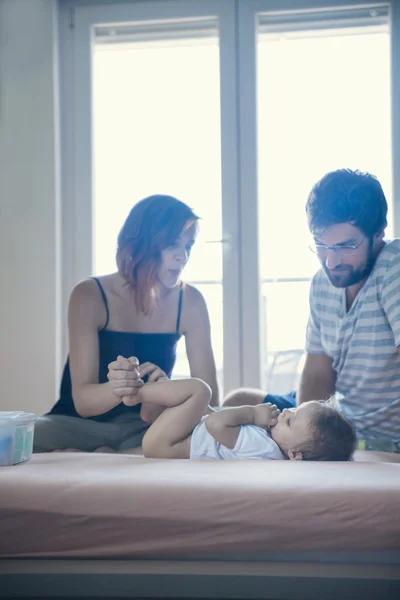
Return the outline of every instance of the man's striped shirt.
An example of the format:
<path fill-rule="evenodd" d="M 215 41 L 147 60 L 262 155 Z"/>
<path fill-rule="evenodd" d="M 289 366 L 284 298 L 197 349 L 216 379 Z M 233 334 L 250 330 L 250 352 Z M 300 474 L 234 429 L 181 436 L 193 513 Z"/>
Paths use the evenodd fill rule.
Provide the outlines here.
<path fill-rule="evenodd" d="M 307 333 L 307 352 L 314 354 L 325 354 L 333 359 L 333 367 L 337 375 L 336 388 L 341 409 L 354 423 L 360 438 L 378 438 L 400 441 L 400 353 L 397 349 L 400 345 L 400 238 L 386 244 L 378 256 L 371 274 L 357 295 L 349 311 L 346 307 L 346 289 L 333 287 L 322 268 L 313 279 L 310 292 L 310 314 Z"/>

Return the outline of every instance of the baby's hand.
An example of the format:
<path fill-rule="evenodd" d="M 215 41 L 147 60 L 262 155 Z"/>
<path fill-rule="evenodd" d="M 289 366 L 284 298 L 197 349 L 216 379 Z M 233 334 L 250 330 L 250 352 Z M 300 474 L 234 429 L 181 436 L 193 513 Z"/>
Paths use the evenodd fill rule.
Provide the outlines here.
<path fill-rule="evenodd" d="M 268 403 L 264 403 L 254 407 L 255 413 L 254 425 L 267 429 L 270 429 L 276 425 L 280 411 L 275 404 Z"/>

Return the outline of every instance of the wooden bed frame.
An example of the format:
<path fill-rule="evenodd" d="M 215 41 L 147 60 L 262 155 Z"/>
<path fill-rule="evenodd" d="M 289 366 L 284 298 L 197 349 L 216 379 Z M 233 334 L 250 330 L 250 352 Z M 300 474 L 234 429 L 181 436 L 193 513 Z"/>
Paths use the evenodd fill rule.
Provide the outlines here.
<path fill-rule="evenodd" d="M 2 471 L 0 539 L 0 598 L 62 599 L 93 598 L 100 599 L 263 600 L 400 600 L 400 528 L 399 524 L 400 488 L 398 465 L 386 463 L 399 461 L 400 457 L 364 452 L 357 459 L 370 464 L 308 465 L 287 463 L 266 465 L 243 462 L 218 461 L 210 467 L 205 461 L 149 461 L 143 469 L 143 459 L 125 456 L 73 454 L 37 455 L 21 468 Z M 121 547 L 100 528 L 106 514 L 113 518 L 118 510 L 124 512 L 124 520 L 114 522 L 121 539 Z M 216 531 L 214 543 L 203 543 L 205 531 L 223 518 L 229 525 Z M 336 486 L 340 483 L 347 499 L 332 521 L 320 518 L 334 513 L 337 500 Z M 277 516 L 287 489 L 292 489 L 291 511 L 285 507 L 286 520 L 279 523 Z M 166 519 L 167 532 L 162 530 L 159 543 L 158 529 L 149 526 L 158 510 Z M 302 536 L 292 537 L 286 521 L 294 516 L 301 526 Z M 193 525 L 198 544 L 194 554 L 185 531 Z M 239 528 L 237 510 L 244 502 L 247 508 Z M 286 536 L 283 550 L 274 544 L 280 535 Z M 182 512 L 175 510 L 175 500 L 183 497 Z M 309 530 L 305 525 L 316 513 L 316 525 Z M 203 506 L 205 522 L 198 524 L 197 517 Z M 67 557 L 69 552 L 81 549 L 84 554 Z M 255 535 L 249 545 L 247 525 Z M 263 514 L 265 492 L 269 510 Z M 302 547 L 308 532 L 314 537 Z M 56 478 L 60 470 L 67 474 L 67 478 Z M 41 485 L 30 487 L 30 482 L 39 479 Z M 258 528 L 261 522 L 267 530 L 267 536 Z M 370 486 L 371 481 L 378 487 L 378 496 Z M 136 521 L 138 505 L 140 509 L 139 527 Z M 72 529 L 72 539 L 62 534 Z M 330 543 L 337 533 L 338 544 Z M 47 482 L 47 495 L 41 493 Z M 263 477 L 268 466 L 269 479 Z M 61 522 L 60 532 L 53 529 Z M 106 472 L 108 485 L 103 484 Z"/>
<path fill-rule="evenodd" d="M 300 562 L 185 561 L 91 560 L 3 559 L 0 563 L 0 598 L 65 598 L 88 598 L 109 599 L 113 598 L 152 599 L 194 599 L 293 600 L 337 600 L 398 600 L 400 596 L 400 564 L 381 564 Z"/>

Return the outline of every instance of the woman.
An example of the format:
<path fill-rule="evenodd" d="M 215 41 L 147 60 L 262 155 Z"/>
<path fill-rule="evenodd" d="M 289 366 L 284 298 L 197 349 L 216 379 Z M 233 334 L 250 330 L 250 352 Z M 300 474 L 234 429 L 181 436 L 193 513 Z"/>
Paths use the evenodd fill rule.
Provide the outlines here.
<path fill-rule="evenodd" d="M 141 378 L 151 382 L 170 377 L 175 363 L 177 341 L 184 335 L 191 376 L 204 380 L 212 389 L 212 405 L 218 405 L 218 391 L 207 307 L 201 293 L 195 288 L 181 282 L 181 274 L 189 258 L 198 231 L 198 218 L 187 205 L 170 196 L 156 195 L 144 199 L 133 207 L 118 237 L 116 273 L 80 282 L 73 290 L 70 298 L 68 319 L 69 337 L 69 355 L 61 382 L 60 398 L 48 415 L 38 419 L 35 427 L 34 452 L 43 452 L 71 448 L 90 452 L 105 446 L 117 451 L 125 451 L 140 445 L 148 425 L 157 415 L 158 407 L 140 410 L 140 406 L 127 406 L 122 399 L 133 394 L 138 384 L 136 372 L 138 366 Z M 119 355 L 139 358 L 123 362 L 123 369 L 118 361 Z"/>

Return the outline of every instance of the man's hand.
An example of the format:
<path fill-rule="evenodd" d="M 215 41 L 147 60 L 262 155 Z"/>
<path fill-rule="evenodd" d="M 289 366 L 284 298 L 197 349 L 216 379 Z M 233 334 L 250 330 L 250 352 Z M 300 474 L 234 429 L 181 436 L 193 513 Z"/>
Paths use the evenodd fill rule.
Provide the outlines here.
<path fill-rule="evenodd" d="M 254 419 L 254 425 L 261 427 L 265 429 L 269 429 L 275 426 L 277 422 L 280 411 L 275 404 L 268 403 L 264 403 L 255 406 L 254 409 L 255 418 Z"/>

